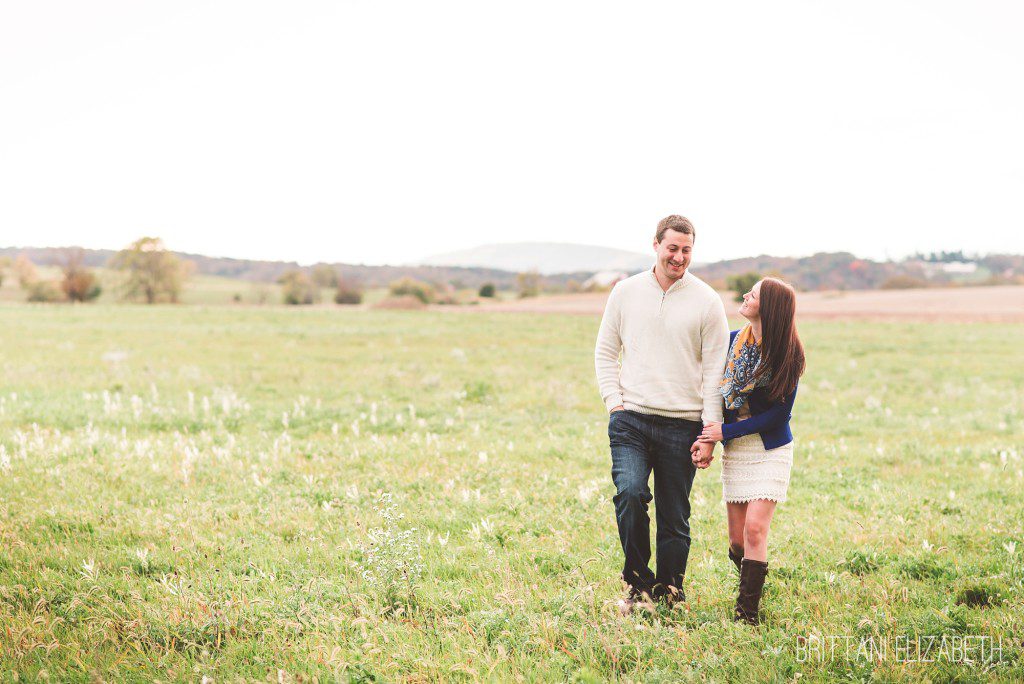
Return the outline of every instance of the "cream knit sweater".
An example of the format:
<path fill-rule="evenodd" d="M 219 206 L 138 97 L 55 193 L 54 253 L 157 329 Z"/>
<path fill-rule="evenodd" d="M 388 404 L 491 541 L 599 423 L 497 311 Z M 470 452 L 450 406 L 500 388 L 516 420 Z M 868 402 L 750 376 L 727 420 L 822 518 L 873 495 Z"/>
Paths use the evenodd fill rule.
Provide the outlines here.
<path fill-rule="evenodd" d="M 729 339 L 728 325 L 721 299 L 711 287 L 688 272 L 664 292 L 651 269 L 623 280 L 614 287 L 607 302 L 595 349 L 595 364 L 600 392 L 608 410 L 620 405 L 637 412 L 709 422 L 723 420 L 723 400 L 718 388 L 723 374 Z"/>

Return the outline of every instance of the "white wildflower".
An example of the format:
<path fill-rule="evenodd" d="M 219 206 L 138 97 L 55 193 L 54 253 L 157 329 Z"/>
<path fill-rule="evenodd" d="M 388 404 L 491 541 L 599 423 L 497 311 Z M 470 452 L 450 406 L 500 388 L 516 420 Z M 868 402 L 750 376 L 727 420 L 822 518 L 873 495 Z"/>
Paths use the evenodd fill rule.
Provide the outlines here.
<path fill-rule="evenodd" d="M 577 494 L 578 498 L 581 503 L 587 503 L 599 492 L 602 481 L 594 479 L 583 485 L 579 486 Z"/>
<path fill-rule="evenodd" d="M 162 575 L 158 583 L 170 594 L 176 596 L 180 595 L 184 588 L 184 580 L 180 578 L 177 579 L 165 574 L 166 575 Z"/>
<path fill-rule="evenodd" d="M 99 576 L 99 570 L 96 566 L 95 558 L 90 558 L 83 561 L 80 573 L 83 577 L 92 581 L 96 581 Z"/>
<path fill-rule="evenodd" d="M 194 464 L 198 461 L 199 455 L 198 449 L 193 444 L 186 444 L 184 447 L 184 454 L 181 467 L 181 474 L 185 485 L 188 485 L 192 474 L 194 470 Z"/>
<path fill-rule="evenodd" d="M 422 575 L 424 567 L 415 528 L 399 529 L 399 525 L 404 516 L 396 512 L 396 506 L 390 493 L 381 493 L 374 507 L 382 520 L 382 526 L 369 530 L 369 546 L 364 549 L 365 560 L 362 564 L 362 576 L 369 582 L 380 589 L 388 602 L 394 603 L 400 600 L 403 594 L 413 593 L 415 581 Z"/>

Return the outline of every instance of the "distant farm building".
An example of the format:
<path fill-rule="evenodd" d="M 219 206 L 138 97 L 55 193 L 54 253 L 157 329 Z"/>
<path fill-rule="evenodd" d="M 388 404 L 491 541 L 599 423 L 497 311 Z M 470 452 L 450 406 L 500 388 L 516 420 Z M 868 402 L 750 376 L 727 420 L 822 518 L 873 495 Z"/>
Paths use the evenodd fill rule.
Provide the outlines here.
<path fill-rule="evenodd" d="M 929 279 L 938 275 L 959 276 L 967 276 L 972 275 L 978 271 L 978 264 L 972 261 L 964 262 L 959 261 L 947 262 L 936 262 L 916 261 L 918 262 L 911 262 L 920 267 Z"/>
<path fill-rule="evenodd" d="M 611 289 L 616 283 L 629 277 L 628 273 L 621 271 L 610 271 L 599 271 L 586 280 L 582 285 L 582 289 L 587 291 Z"/>

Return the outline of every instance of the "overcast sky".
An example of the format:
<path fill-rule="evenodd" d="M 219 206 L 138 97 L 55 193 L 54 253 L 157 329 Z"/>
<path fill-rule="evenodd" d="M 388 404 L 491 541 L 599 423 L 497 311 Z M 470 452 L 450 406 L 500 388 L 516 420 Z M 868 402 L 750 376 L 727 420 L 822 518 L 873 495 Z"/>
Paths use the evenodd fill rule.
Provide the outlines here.
<path fill-rule="evenodd" d="M 840 249 L 875 258 L 942 249 L 1024 253 L 1024 39 L 1024 2 L 679 2 L 659 3 L 298 1 L 174 2 L 34 1 L 0 3 L 0 245 L 119 247 L 142 235 L 161 235 L 172 249 L 211 255 L 318 262 L 406 263 L 435 253 L 495 242 L 560 241 L 647 251 L 657 219 L 672 212 L 688 215 L 697 226 L 696 260 L 706 261 L 758 254 L 795 255 Z"/>

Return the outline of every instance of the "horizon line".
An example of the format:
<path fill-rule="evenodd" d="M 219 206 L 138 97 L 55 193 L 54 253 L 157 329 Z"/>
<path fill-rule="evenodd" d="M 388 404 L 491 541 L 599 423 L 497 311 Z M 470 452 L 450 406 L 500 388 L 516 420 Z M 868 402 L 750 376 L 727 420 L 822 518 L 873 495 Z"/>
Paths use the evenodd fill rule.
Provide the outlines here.
<path fill-rule="evenodd" d="M 270 259 L 208 254 L 171 249 L 167 250 L 186 257 L 197 257 L 238 261 L 287 264 L 294 264 L 304 268 L 321 265 L 402 268 L 449 268 L 486 269 L 503 271 L 508 269 L 478 265 L 407 263 L 402 264 L 331 261 L 319 261 L 307 262 L 297 259 Z M 967 252 L 962 249 L 956 251 L 938 250 L 929 252 L 920 250 L 897 257 L 889 256 L 883 259 L 861 256 L 850 250 L 819 251 L 797 255 L 770 254 L 766 253 L 708 261 L 694 260 L 693 266 L 712 265 L 724 262 L 763 258 L 798 259 L 808 258 L 820 254 L 850 254 L 859 260 L 872 261 L 879 263 L 898 263 L 909 259 L 917 255 L 954 254 L 959 251 L 968 262 L 996 255 L 1019 255 L 1012 252 Z M 29 250 L 73 250 L 78 249 L 95 252 L 118 252 L 123 250 L 106 247 L 84 247 L 80 245 L 41 246 L 37 245 L 0 246 L 0 251 Z M 504 245 L 549 245 L 585 247 L 595 247 L 629 253 L 631 252 L 620 248 L 580 243 L 521 241 L 523 242 L 491 243 L 456 251 L 469 251 L 484 247 Z M 645 256 L 640 252 L 635 252 L 636 257 Z"/>

